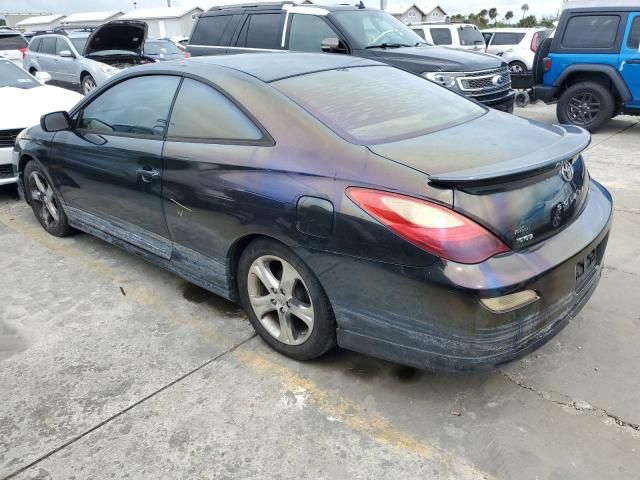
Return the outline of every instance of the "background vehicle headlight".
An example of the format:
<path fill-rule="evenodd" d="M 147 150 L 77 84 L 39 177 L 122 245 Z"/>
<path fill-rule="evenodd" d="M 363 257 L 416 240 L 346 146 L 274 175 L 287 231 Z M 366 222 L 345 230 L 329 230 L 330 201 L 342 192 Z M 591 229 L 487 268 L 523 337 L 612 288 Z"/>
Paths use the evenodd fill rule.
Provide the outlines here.
<path fill-rule="evenodd" d="M 452 88 L 456 86 L 456 77 L 450 74 L 439 72 L 427 72 L 422 74 L 425 78 L 431 81 L 447 88 Z"/>
<path fill-rule="evenodd" d="M 119 69 L 111 66 L 107 64 L 102 63 L 98 63 L 98 66 L 102 72 L 109 74 L 115 74 L 117 73 L 121 70 Z"/>
<path fill-rule="evenodd" d="M 27 131 L 27 129 L 22 129 L 15 138 L 14 145 L 17 145 L 24 137 Z"/>

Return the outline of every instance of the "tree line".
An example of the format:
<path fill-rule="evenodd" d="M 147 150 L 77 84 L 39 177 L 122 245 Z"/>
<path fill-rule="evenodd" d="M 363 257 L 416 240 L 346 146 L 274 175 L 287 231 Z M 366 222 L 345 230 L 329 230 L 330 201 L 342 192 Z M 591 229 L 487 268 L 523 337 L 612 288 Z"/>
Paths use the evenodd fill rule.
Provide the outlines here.
<path fill-rule="evenodd" d="M 533 27 L 540 26 L 553 28 L 553 22 L 557 20 L 558 15 L 552 16 L 543 16 L 539 19 L 534 15 L 527 15 L 529 8 L 529 4 L 525 3 L 521 7 L 521 18 L 514 21 L 514 12 L 510 9 L 501 16 L 496 7 L 487 9 L 483 9 L 476 13 L 462 14 L 457 14 L 450 17 L 452 22 L 466 22 L 474 24 L 479 28 L 498 27 Z"/>

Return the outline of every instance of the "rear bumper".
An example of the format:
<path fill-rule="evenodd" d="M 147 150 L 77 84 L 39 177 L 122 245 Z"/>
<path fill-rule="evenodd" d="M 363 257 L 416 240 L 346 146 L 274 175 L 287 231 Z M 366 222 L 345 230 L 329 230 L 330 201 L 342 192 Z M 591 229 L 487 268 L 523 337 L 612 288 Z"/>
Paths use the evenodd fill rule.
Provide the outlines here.
<path fill-rule="evenodd" d="M 480 264 L 466 265 L 444 262 L 421 268 L 405 267 L 346 257 L 337 258 L 314 254 L 305 259 L 320 278 L 334 309 L 338 328 L 338 344 L 343 347 L 392 361 L 425 369 L 452 371 L 483 371 L 518 357 L 542 345 L 563 328 L 582 308 L 596 288 L 600 278 L 604 253 L 612 220 L 612 202 L 609 193 L 596 182 L 592 182 L 586 207 L 581 215 L 568 227 L 553 237 L 527 248 L 495 256 Z M 541 299 L 509 313 L 495 314 L 480 304 L 480 299 L 505 295 L 524 290 L 535 290 Z M 596 266 L 580 286 L 576 289 L 576 264 L 595 249 L 596 253 Z"/>

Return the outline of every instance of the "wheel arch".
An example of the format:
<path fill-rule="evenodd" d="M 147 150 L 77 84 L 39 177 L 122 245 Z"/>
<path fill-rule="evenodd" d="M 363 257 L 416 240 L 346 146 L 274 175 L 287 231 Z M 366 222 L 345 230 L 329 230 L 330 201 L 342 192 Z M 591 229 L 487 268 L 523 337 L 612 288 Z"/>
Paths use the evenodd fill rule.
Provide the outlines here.
<path fill-rule="evenodd" d="M 24 171 L 27 164 L 31 161 L 37 160 L 33 155 L 27 153 L 20 155 L 18 166 L 18 182 L 21 182 L 23 184 L 21 185 L 23 192 L 26 192 L 26 187 L 24 175 Z M 28 197 L 25 193 L 24 199 L 29 204 Z"/>
<path fill-rule="evenodd" d="M 589 81 L 594 81 L 602 84 L 613 91 L 615 97 L 619 100 L 626 103 L 632 99 L 631 92 L 617 70 L 612 65 L 586 64 L 580 64 L 576 65 L 571 65 L 564 70 L 554 83 L 554 86 L 558 87 L 564 90 L 575 83 Z"/>

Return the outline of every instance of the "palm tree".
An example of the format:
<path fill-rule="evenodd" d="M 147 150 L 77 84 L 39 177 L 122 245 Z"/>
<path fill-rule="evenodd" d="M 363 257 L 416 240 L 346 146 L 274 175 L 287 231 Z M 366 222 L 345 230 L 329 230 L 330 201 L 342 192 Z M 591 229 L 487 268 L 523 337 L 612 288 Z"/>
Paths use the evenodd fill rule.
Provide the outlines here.
<path fill-rule="evenodd" d="M 496 8 L 490 8 L 488 12 L 488 15 L 491 20 L 494 21 L 494 26 L 497 25 L 497 20 L 496 20 L 498 13 Z"/>
<path fill-rule="evenodd" d="M 479 12 L 478 12 L 477 16 L 481 18 L 485 18 L 486 17 L 488 12 L 487 9 L 483 9 Z"/>
<path fill-rule="evenodd" d="M 524 19 L 526 13 L 529 9 L 528 3 L 527 5 L 526 3 L 521 6 L 522 14 L 522 18 Z"/>
<path fill-rule="evenodd" d="M 510 25 L 510 22 L 514 15 L 512 11 L 510 10 L 508 11 L 507 11 L 504 17 L 508 24 L 509 23 Z"/>

